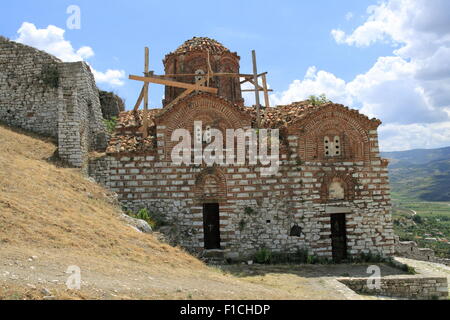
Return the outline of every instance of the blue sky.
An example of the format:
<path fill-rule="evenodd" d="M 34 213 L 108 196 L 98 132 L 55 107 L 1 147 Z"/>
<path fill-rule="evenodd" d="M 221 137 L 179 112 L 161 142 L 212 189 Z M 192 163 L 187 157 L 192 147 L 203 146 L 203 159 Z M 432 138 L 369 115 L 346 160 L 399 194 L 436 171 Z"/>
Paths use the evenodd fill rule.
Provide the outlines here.
<path fill-rule="evenodd" d="M 163 73 L 162 58 L 184 41 L 195 36 L 206 36 L 214 38 L 241 56 L 241 72 L 251 72 L 251 49 L 256 49 L 260 71 L 269 71 L 268 80 L 275 93 L 270 97 L 273 103 L 282 104 L 304 99 L 310 94 L 326 93 L 332 100 L 357 108 L 368 115 L 380 118 L 385 123 L 379 132 L 383 150 L 397 150 L 426 147 L 450 146 L 450 96 L 445 93 L 450 87 L 450 67 L 434 71 L 433 66 L 446 57 L 450 36 L 449 0 L 397 0 L 375 1 L 364 0 L 274 1 L 157 1 L 151 0 L 117 1 L 66 1 L 62 0 L 32 1 L 2 2 L 0 13 L 0 35 L 43 49 L 61 57 L 68 57 L 67 49 L 86 61 L 94 68 L 99 88 L 114 91 L 125 99 L 128 109 L 134 104 L 142 84 L 127 79 L 128 74 L 141 74 L 143 67 L 143 46 L 150 46 L 150 67 L 158 74 Z M 69 5 L 78 5 L 81 11 L 81 29 L 69 30 L 65 24 L 69 16 L 66 12 Z M 152 107 L 160 107 L 163 93 L 162 86 L 150 85 L 150 99 Z M 48 29 L 50 24 L 66 32 L 58 34 L 58 29 Z M 61 43 L 65 44 L 65 51 L 61 52 Z M 78 49 L 88 47 L 87 51 Z"/>

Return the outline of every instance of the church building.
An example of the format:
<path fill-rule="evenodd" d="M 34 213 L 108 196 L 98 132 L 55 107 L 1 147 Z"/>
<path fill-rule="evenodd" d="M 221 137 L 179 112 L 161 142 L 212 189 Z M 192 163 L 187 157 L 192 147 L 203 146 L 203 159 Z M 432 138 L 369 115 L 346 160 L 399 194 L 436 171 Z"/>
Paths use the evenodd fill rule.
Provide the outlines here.
<path fill-rule="evenodd" d="M 164 218 L 176 233 L 181 246 L 194 253 L 205 254 L 212 251 L 231 259 L 246 259 L 262 248 L 275 252 L 293 253 L 306 248 L 311 254 L 340 261 L 348 257 L 369 252 L 390 255 L 394 253 L 394 237 L 391 214 L 391 205 L 387 166 L 388 162 L 380 157 L 377 130 L 381 122 L 342 105 L 333 103 L 315 104 L 308 101 L 269 107 L 245 106 L 241 86 L 240 71 L 240 57 L 214 39 L 193 37 L 163 59 L 165 74 L 175 81 L 194 84 L 202 80 L 210 72 L 231 76 L 212 76 L 207 86 L 217 89 L 217 94 L 197 90 L 182 97 L 183 89 L 171 86 L 165 86 L 165 96 L 160 109 L 150 109 L 146 112 L 148 127 L 142 134 L 144 110 L 120 112 L 116 130 L 110 139 L 105 154 L 90 160 L 89 171 L 91 176 L 117 194 L 122 205 L 134 213 L 143 208 Z M 263 164 L 250 162 L 247 156 L 244 163 L 227 163 L 210 165 L 205 163 L 175 163 L 172 158 L 173 149 L 179 143 L 172 138 L 177 129 L 187 129 L 192 135 L 192 145 L 197 140 L 204 146 L 211 142 L 206 133 L 214 129 L 223 133 L 224 141 L 227 130 L 278 129 L 278 138 L 270 144 L 279 148 L 279 160 L 277 170 L 272 174 L 263 174 Z"/>

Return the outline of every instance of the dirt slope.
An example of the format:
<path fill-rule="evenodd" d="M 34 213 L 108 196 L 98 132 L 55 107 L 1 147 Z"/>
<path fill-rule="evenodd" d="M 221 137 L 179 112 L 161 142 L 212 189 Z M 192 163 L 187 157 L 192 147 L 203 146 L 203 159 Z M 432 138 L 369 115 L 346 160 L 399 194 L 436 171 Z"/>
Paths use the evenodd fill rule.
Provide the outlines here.
<path fill-rule="evenodd" d="M 159 242 L 155 236 L 138 232 L 119 219 L 119 209 L 108 201 L 107 191 L 84 177 L 78 170 L 60 167 L 50 160 L 56 148 L 52 141 L 38 137 L 0 125 L 0 299 L 126 299 L 130 298 L 143 299 L 361 299 L 358 295 L 336 281 L 334 276 L 327 271 L 320 271 L 324 278 L 305 267 L 296 266 L 275 269 L 262 266 L 264 274 L 255 273 L 245 266 L 235 266 L 231 270 L 208 267 L 182 250 Z M 66 284 L 69 275 L 66 271 L 72 264 L 81 268 L 81 290 L 68 290 Z M 329 272 L 339 275 L 342 271 L 335 268 Z"/>

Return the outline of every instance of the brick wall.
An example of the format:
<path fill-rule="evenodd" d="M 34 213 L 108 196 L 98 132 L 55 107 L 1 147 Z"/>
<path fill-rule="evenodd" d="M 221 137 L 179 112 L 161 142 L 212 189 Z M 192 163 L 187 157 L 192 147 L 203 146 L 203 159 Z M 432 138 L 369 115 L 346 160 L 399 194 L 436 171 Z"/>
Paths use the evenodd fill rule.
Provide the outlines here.
<path fill-rule="evenodd" d="M 207 52 L 203 50 L 196 50 L 191 52 L 175 53 L 167 55 L 164 61 L 165 74 L 193 74 L 200 69 L 206 74 L 208 71 Z M 209 87 L 218 88 L 218 95 L 238 104 L 243 105 L 244 101 L 242 97 L 240 82 L 239 77 L 214 77 L 210 80 Z M 214 73 L 239 73 L 240 67 L 239 62 L 240 58 L 236 53 L 232 53 L 228 51 L 224 51 L 216 54 L 211 54 L 210 59 L 210 64 L 211 68 Z M 184 91 L 184 89 L 166 86 L 165 91 L 165 97 L 163 101 L 164 106 L 168 104 Z M 195 83 L 195 76 L 188 77 L 184 76 L 179 78 L 175 77 L 178 81 L 190 83 Z"/>
<path fill-rule="evenodd" d="M 325 257 L 332 257 L 330 216 L 335 213 L 346 213 L 347 238 L 348 254 L 353 255 L 370 251 L 389 255 L 393 254 L 394 236 L 392 227 L 390 195 L 386 162 L 379 158 L 376 129 L 377 124 L 354 115 L 349 111 L 347 119 L 340 114 L 348 111 L 339 107 L 324 108 L 323 112 L 328 114 L 328 118 L 322 118 L 322 122 L 335 121 L 334 125 L 345 138 L 350 129 L 360 133 L 359 141 L 364 142 L 358 157 L 348 155 L 353 149 L 352 145 L 342 145 L 347 148 L 342 157 L 316 159 L 313 154 L 305 155 L 303 146 L 310 144 L 301 130 L 288 129 L 287 144 L 281 154 L 281 163 L 278 173 L 272 176 L 261 176 L 261 167 L 248 165 L 227 165 L 211 167 L 191 165 L 174 166 L 170 160 L 171 143 L 169 137 L 174 128 L 188 126 L 200 110 L 202 115 L 212 111 L 219 123 L 224 116 L 230 127 L 246 126 L 250 120 L 231 105 L 225 105 L 213 97 L 205 102 L 205 96 L 198 96 L 187 101 L 185 106 L 181 103 L 159 120 L 157 127 L 158 146 L 151 153 L 109 154 L 92 161 L 90 168 L 91 175 L 117 193 L 123 206 L 134 211 L 145 208 L 163 215 L 171 222 L 180 228 L 181 245 L 193 251 L 201 251 L 203 247 L 203 204 L 210 202 L 219 203 L 221 244 L 231 258 L 243 258 L 263 247 L 276 251 L 293 252 L 301 248 L 307 248 L 314 254 Z M 328 198 L 330 181 L 340 181 L 345 189 L 344 198 L 333 200 Z M 300 236 L 290 236 L 291 227 L 299 225 L 303 231 Z M 358 127 L 345 128 L 355 122 Z M 216 194 L 211 194 L 210 190 L 216 190 Z M 319 111 L 315 116 L 323 116 Z M 316 118 L 312 115 L 310 121 Z"/>

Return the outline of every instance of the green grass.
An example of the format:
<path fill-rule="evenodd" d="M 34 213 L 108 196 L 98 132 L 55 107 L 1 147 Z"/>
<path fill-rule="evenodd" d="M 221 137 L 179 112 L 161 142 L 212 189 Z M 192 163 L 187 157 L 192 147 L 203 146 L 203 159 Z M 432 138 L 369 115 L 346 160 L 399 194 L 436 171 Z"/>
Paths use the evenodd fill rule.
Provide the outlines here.
<path fill-rule="evenodd" d="M 419 247 L 430 248 L 434 250 L 437 256 L 450 258 L 450 242 L 445 242 L 445 240 L 450 241 L 450 202 L 429 202 L 408 198 L 403 195 L 392 193 L 394 207 L 393 211 L 394 227 L 395 233 L 399 236 L 401 241 L 414 241 L 418 243 Z M 439 241 L 426 240 L 426 238 L 435 238 Z M 415 218 L 411 210 L 418 212 Z"/>

